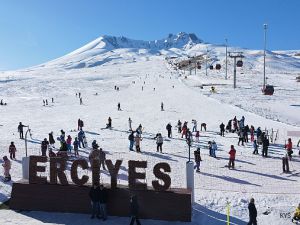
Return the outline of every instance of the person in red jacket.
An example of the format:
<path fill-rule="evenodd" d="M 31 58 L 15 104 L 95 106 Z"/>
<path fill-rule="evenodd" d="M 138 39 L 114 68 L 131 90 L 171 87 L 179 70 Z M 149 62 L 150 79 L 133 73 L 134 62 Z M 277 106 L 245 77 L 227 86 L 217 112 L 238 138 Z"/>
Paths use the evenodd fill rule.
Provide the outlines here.
<path fill-rule="evenodd" d="M 229 158 L 229 163 L 228 167 L 230 170 L 231 166 L 233 170 L 234 169 L 235 163 L 235 159 L 236 151 L 233 145 L 231 145 L 231 148 L 229 152 L 230 157 Z"/>
<path fill-rule="evenodd" d="M 291 138 L 288 138 L 288 142 L 285 146 L 286 151 L 287 149 L 287 155 L 288 153 L 289 160 L 291 160 L 293 152 L 292 149 L 292 143 Z"/>
<path fill-rule="evenodd" d="M 15 152 L 17 151 L 15 146 L 13 141 L 12 143 L 11 141 L 11 145 L 9 147 L 10 159 L 13 159 L 11 160 L 16 159 L 15 156 Z"/>

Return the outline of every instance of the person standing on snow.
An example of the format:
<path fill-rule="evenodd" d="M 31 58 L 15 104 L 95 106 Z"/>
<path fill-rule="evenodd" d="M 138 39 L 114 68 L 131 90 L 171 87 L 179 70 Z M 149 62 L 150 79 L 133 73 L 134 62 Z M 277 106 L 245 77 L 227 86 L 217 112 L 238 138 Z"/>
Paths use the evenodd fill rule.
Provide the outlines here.
<path fill-rule="evenodd" d="M 253 125 L 251 125 L 250 130 L 250 139 L 252 143 L 254 140 L 254 132 L 255 130 Z"/>
<path fill-rule="evenodd" d="M 256 221 L 257 216 L 257 212 L 254 202 L 254 198 L 252 198 L 251 197 L 250 202 L 248 206 L 249 214 L 249 220 L 248 225 L 257 225 L 257 219 Z"/>
<path fill-rule="evenodd" d="M 215 141 L 213 140 L 211 144 L 211 149 L 212 157 L 216 158 L 217 145 Z"/>
<path fill-rule="evenodd" d="M 287 152 L 287 154 L 289 158 L 290 161 L 292 158 L 293 151 L 292 150 L 292 143 L 291 138 L 288 138 L 288 142 L 289 143 L 285 144 L 285 148 Z"/>
<path fill-rule="evenodd" d="M 45 137 L 44 139 L 41 143 L 41 148 L 42 156 L 48 156 L 46 154 L 48 147 L 49 143 Z"/>
<path fill-rule="evenodd" d="M 253 147 L 254 149 L 253 154 L 258 154 L 258 147 L 257 142 L 255 139 L 253 142 Z"/>
<path fill-rule="evenodd" d="M 158 133 L 155 138 L 156 138 L 157 150 L 158 153 L 160 151 L 161 154 L 162 152 L 163 138 L 161 134 L 162 133 Z"/>
<path fill-rule="evenodd" d="M 135 139 L 134 135 L 134 131 L 132 131 L 130 135 L 128 137 L 129 143 L 130 141 L 129 146 L 129 150 L 131 151 L 135 151 L 133 149 L 134 143 L 134 139 Z"/>
<path fill-rule="evenodd" d="M 136 147 L 135 145 L 136 149 L 137 150 L 135 151 L 140 153 L 141 152 L 140 147 L 140 143 L 142 140 L 142 139 L 139 135 L 138 133 L 137 133 L 134 139 L 135 143 Z"/>
<path fill-rule="evenodd" d="M 112 128 L 112 120 L 110 116 L 108 119 L 108 123 L 106 124 L 106 128 Z"/>
<path fill-rule="evenodd" d="M 17 151 L 15 146 L 14 143 L 15 142 L 11 142 L 10 146 L 9 147 L 10 158 L 11 160 L 16 159 L 15 156 L 15 152 Z"/>
<path fill-rule="evenodd" d="M 177 124 L 178 132 L 179 133 L 181 133 L 182 129 L 182 123 L 179 119 Z"/>
<path fill-rule="evenodd" d="M 193 127 L 192 132 L 196 132 L 197 130 L 197 121 L 193 119 L 192 121 L 193 125 Z"/>
<path fill-rule="evenodd" d="M 164 111 L 164 105 L 162 101 L 161 104 L 161 111 Z"/>
<path fill-rule="evenodd" d="M 82 147 L 85 148 L 84 139 L 85 134 L 83 130 L 81 128 L 78 134 L 79 148 L 81 148 L 81 145 L 79 144 L 82 144 Z"/>
<path fill-rule="evenodd" d="M 23 125 L 21 121 L 18 126 L 18 131 L 20 135 L 20 139 L 24 139 L 23 134 L 23 128 L 25 127 L 29 127 L 24 125 Z"/>
<path fill-rule="evenodd" d="M 166 127 L 166 128 L 168 132 L 168 138 L 171 138 L 172 136 L 172 127 L 171 123 L 168 123 Z"/>
<path fill-rule="evenodd" d="M 200 148 L 198 147 L 196 151 L 194 151 L 195 164 L 196 164 L 194 167 L 195 170 L 197 168 L 196 172 L 200 172 L 200 162 L 202 161 L 201 158 L 200 152 Z"/>
<path fill-rule="evenodd" d="M 238 132 L 239 139 L 238 142 L 238 147 L 240 144 L 241 141 L 243 146 L 244 146 L 244 134 L 243 130 L 240 129 Z"/>
<path fill-rule="evenodd" d="M 244 142 L 247 142 L 248 144 L 248 133 L 250 130 L 248 125 L 247 125 L 245 126 L 244 127 L 243 132 Z"/>
<path fill-rule="evenodd" d="M 66 141 L 67 147 L 69 152 L 71 153 L 72 147 L 72 138 L 69 134 Z"/>
<path fill-rule="evenodd" d="M 3 159 L 4 163 L 2 164 L 4 171 L 4 182 L 7 182 L 11 180 L 10 170 L 11 168 L 11 163 L 9 159 L 8 160 L 7 156 L 4 156 Z"/>
<path fill-rule="evenodd" d="M 119 111 L 121 111 L 120 102 L 117 104 L 118 110 Z"/>
<path fill-rule="evenodd" d="M 235 165 L 235 159 L 236 151 L 233 145 L 231 145 L 231 148 L 229 152 L 230 157 L 229 158 L 229 162 L 228 167 L 230 170 L 230 168 L 234 169 Z"/>
<path fill-rule="evenodd" d="M 99 163 L 99 167 L 100 169 L 102 164 L 103 169 L 106 170 L 105 163 L 106 157 L 106 153 L 102 150 L 104 149 L 100 148 L 99 156 L 100 164 Z"/>
<path fill-rule="evenodd" d="M 132 121 L 130 117 L 129 117 L 128 121 L 129 127 L 129 131 L 132 131 Z"/>
<path fill-rule="evenodd" d="M 262 155 L 263 157 L 267 157 L 268 155 L 268 151 L 269 141 L 267 137 L 263 136 L 262 141 Z"/>
<path fill-rule="evenodd" d="M 222 122 L 219 127 L 220 127 L 220 135 L 224 137 L 225 127 L 226 126 L 222 123 L 224 122 Z"/>
<path fill-rule="evenodd" d="M 196 131 L 195 138 L 196 138 L 196 142 L 199 142 L 200 132 L 201 131 Z"/>
<path fill-rule="evenodd" d="M 55 141 L 53 136 L 53 132 L 50 132 L 49 135 L 49 143 L 51 147 L 54 147 Z"/>
<path fill-rule="evenodd" d="M 182 137 L 181 137 L 182 139 L 184 135 L 186 139 L 187 129 L 187 122 L 185 121 L 182 128 Z"/>
<path fill-rule="evenodd" d="M 78 149 L 79 147 L 79 142 L 76 136 L 75 139 L 73 143 L 74 150 L 75 154 L 75 158 L 76 156 L 79 157 Z"/>

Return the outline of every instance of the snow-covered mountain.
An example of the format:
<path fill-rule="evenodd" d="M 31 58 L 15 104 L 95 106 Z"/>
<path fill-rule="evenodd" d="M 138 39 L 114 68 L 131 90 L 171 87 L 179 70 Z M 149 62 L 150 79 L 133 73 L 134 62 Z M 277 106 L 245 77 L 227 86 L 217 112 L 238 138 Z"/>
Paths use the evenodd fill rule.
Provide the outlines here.
<path fill-rule="evenodd" d="M 64 56 L 46 63 L 33 67 L 35 69 L 47 69 L 51 68 L 68 70 L 70 69 L 91 68 L 103 65 L 130 63 L 138 61 L 147 61 L 152 58 L 161 57 L 178 57 L 179 59 L 191 56 L 209 54 L 210 60 L 209 65 L 218 63 L 225 66 L 225 46 L 206 43 L 195 35 L 196 34 L 181 32 L 175 35 L 170 33 L 166 38 L 152 41 L 135 40 L 125 37 L 118 37 L 106 35 L 100 37 L 78 49 Z M 299 70 L 300 66 L 300 62 L 299 51 L 267 51 L 267 69 L 269 73 L 283 73 Z M 227 51 L 241 51 L 244 55 L 244 72 L 259 73 L 262 69 L 263 55 L 263 50 L 251 50 L 238 47 L 233 47 L 229 46 Z"/>

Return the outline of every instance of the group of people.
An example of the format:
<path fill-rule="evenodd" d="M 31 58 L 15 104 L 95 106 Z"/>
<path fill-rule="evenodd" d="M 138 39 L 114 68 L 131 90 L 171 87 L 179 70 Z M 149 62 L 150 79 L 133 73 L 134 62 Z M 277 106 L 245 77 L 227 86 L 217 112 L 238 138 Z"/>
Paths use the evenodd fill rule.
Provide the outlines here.
<path fill-rule="evenodd" d="M 0 105 L 5 106 L 7 105 L 7 103 L 3 101 L 3 99 L 0 100 Z"/>
<path fill-rule="evenodd" d="M 104 186 L 103 184 L 95 183 L 94 183 L 90 189 L 89 193 L 89 197 L 91 201 L 92 211 L 91 215 L 91 219 L 97 218 L 102 220 L 105 221 L 107 220 L 107 203 L 109 199 L 108 191 Z M 137 195 L 131 195 L 129 204 L 130 208 L 130 217 L 131 215 L 130 225 L 132 225 L 136 222 L 137 225 L 141 225 L 141 223 L 139 219 L 139 208 L 138 199 Z"/>

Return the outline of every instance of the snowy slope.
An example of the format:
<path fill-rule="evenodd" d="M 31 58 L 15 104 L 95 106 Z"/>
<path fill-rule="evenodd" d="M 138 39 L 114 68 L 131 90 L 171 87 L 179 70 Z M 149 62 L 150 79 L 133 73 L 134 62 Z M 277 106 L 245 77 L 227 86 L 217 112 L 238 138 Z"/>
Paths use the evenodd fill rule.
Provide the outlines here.
<path fill-rule="evenodd" d="M 0 74 L 0 95 L 9 106 L 0 106 L 1 155 L 7 154 L 9 143 L 14 141 L 18 150 L 17 155 L 18 160 L 13 162 L 12 171 L 14 182 L 21 178 L 21 157 L 25 154 L 24 141 L 18 139 L 17 128 L 18 122 L 29 124 L 32 130 L 32 136 L 29 140 L 29 154 L 40 154 L 40 142 L 52 130 L 57 137 L 62 128 L 74 138 L 77 132 L 71 132 L 76 126 L 78 117 L 84 120 L 89 144 L 95 139 L 104 150 L 108 152 L 108 158 L 125 160 L 117 182 L 127 184 L 127 174 L 126 167 L 128 159 L 143 159 L 148 161 L 147 178 L 148 184 L 153 178 L 151 168 L 158 162 L 165 161 L 171 164 L 172 187 L 185 187 L 185 164 L 187 160 L 188 150 L 185 140 L 176 132 L 175 125 L 178 119 L 189 122 L 191 128 L 191 119 L 196 119 L 198 123 L 207 122 L 208 132 L 201 132 L 200 142 L 193 144 L 192 151 L 199 145 L 203 160 L 200 174 L 195 174 L 196 202 L 194 206 L 192 224 L 225 224 L 226 204 L 230 201 L 232 224 L 246 224 L 248 217 L 247 204 L 250 197 L 256 198 L 259 224 L 289 225 L 291 221 L 280 217 L 280 213 L 292 212 L 300 200 L 300 186 L 299 182 L 300 158 L 296 155 L 291 164 L 292 174 L 282 174 L 281 158 L 285 153 L 283 146 L 289 130 L 300 130 L 299 107 L 300 88 L 293 78 L 298 72 L 298 59 L 291 53 L 280 52 L 276 53 L 268 52 L 269 63 L 267 70 L 271 80 L 276 83 L 275 96 L 264 96 L 260 94 L 261 71 L 261 51 L 244 50 L 247 54 L 244 67 L 239 72 L 237 90 L 232 90 L 232 73 L 229 69 L 229 79 L 225 81 L 223 65 L 221 71 L 211 71 L 205 77 L 205 69 L 198 70 L 196 75 L 184 77 L 189 74 L 174 70 L 164 57 L 174 54 L 183 57 L 205 51 L 208 46 L 212 57 L 224 62 L 224 46 L 200 43 L 193 43 L 191 48 L 183 43 L 189 43 L 190 35 L 187 41 L 172 45 L 168 48 L 162 48 L 164 41 L 160 41 L 155 48 L 139 48 L 147 42 L 130 41 L 130 45 L 122 46 L 118 43 L 119 48 L 106 45 L 102 39 L 59 59 L 34 67 L 17 71 L 8 71 Z M 240 118 L 244 114 L 247 124 L 269 129 L 279 130 L 279 137 L 275 144 L 270 145 L 270 159 L 253 155 L 251 142 L 242 147 L 237 145 L 237 134 L 227 134 L 223 137 L 218 136 L 219 124 L 235 117 Z M 43 213 L 39 212 L 27 212 L 19 214 L 0 210 L 0 224 L 39 224 L 43 223 L 56 224 L 82 224 L 90 222 L 88 216 L 82 215 Z M 134 129 L 141 123 L 144 127 L 142 146 L 142 154 L 128 151 L 128 117 L 132 117 Z M 158 131 L 166 135 L 165 125 L 170 121 L 173 126 L 173 138 L 163 144 L 164 154 L 156 153 L 154 136 Z M 232 171 L 224 167 L 228 161 L 228 153 L 231 143 L 237 148 L 237 169 Z M 208 140 L 215 140 L 219 146 L 218 159 L 209 157 L 207 146 Z M 0 183 L 0 201 L 6 200 L 10 196 L 11 184 Z M 128 222 L 128 218 L 110 218 L 108 224 L 123 224 Z M 114 130 L 102 130 L 110 115 L 112 117 Z M 55 101 L 46 107 L 42 106 L 42 98 L 50 100 L 53 96 Z M 75 92 L 82 92 L 84 105 L 80 106 Z M 175 224 L 161 221 L 143 221 L 143 224 Z M 87 157 L 90 148 L 80 150 L 81 157 Z M 216 86 L 217 94 L 211 94 L 208 90 L 212 84 Z M 109 182 L 109 175 L 102 172 L 101 177 L 102 181 Z M 160 104 L 163 100 L 166 111 L 160 112 Z M 117 102 L 121 102 L 122 111 L 117 111 Z M 114 90 L 115 84 L 121 88 L 119 92 Z M 282 56 L 281 65 L 275 61 Z M 270 215 L 262 215 L 269 208 Z M 98 62 L 98 66 L 86 66 Z M 204 85 L 204 89 L 200 89 L 199 85 Z M 294 145 L 298 139 L 293 138 Z M 77 66 L 84 62 L 85 66 Z M 136 45 L 133 49 L 132 42 Z"/>

